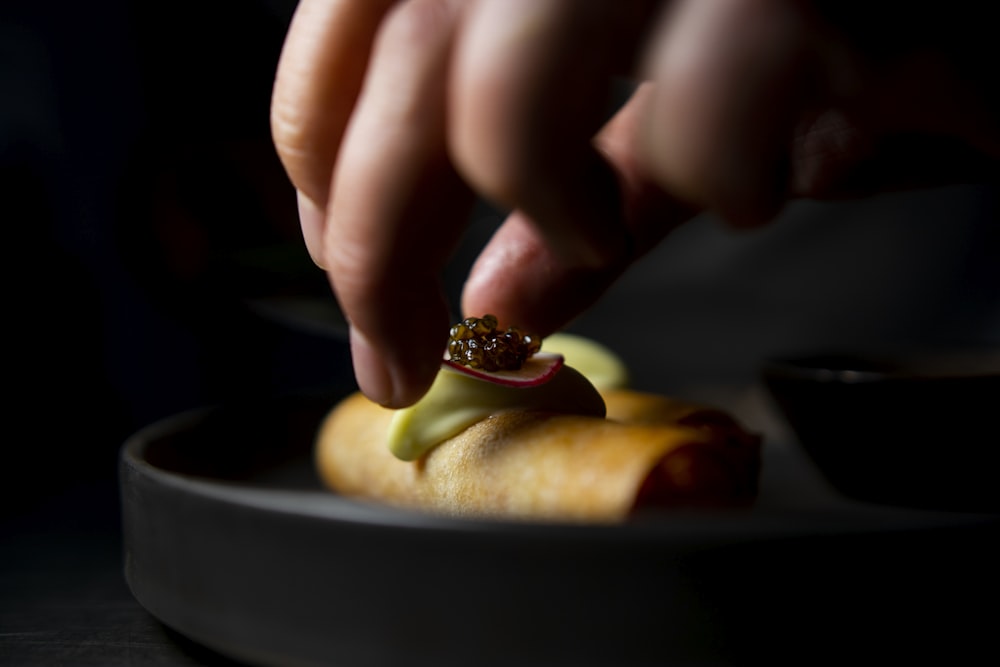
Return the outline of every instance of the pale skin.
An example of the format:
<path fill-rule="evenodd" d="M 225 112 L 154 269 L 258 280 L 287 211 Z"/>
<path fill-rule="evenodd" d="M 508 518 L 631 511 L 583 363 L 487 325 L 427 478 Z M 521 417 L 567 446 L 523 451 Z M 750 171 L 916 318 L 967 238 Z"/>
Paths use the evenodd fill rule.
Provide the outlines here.
<path fill-rule="evenodd" d="M 351 348 L 359 387 L 373 400 L 390 407 L 405 407 L 423 395 L 436 374 L 451 324 L 439 277 L 466 224 L 476 195 L 513 212 L 478 258 L 463 290 L 464 315 L 497 314 L 502 326 L 514 325 L 543 336 L 562 327 L 594 302 L 627 267 L 678 225 L 705 210 L 741 228 L 766 224 L 794 197 L 840 197 L 918 184 L 946 183 L 991 170 L 1000 152 L 1000 125 L 987 88 L 936 48 L 873 58 L 803 0 L 300 0 L 276 75 L 271 118 L 275 147 L 298 194 L 302 234 L 313 260 L 326 271 L 351 329 Z M 641 81 L 631 99 L 608 121 L 608 88 L 616 76 Z"/>

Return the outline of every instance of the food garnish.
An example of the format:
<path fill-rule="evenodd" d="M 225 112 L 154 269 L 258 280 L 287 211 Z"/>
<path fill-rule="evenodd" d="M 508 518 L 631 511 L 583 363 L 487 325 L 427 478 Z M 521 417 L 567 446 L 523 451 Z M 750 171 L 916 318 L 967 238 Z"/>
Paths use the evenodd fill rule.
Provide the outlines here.
<path fill-rule="evenodd" d="M 545 339 L 546 350 L 550 353 L 562 355 L 565 359 L 565 364 L 578 370 L 600 390 L 611 389 L 622 389 L 629 386 L 629 374 L 625 362 L 608 347 L 595 340 L 579 335 L 561 332 L 556 332 Z"/>
<path fill-rule="evenodd" d="M 540 385 L 550 380 L 563 365 L 564 357 L 559 354 L 540 353 L 541 339 L 530 334 L 526 334 L 512 326 L 503 331 L 497 329 L 498 323 L 496 316 L 488 314 L 481 318 L 469 317 L 451 327 L 448 346 L 444 361 L 444 368 L 497 384 L 514 387 L 528 387 Z"/>
<path fill-rule="evenodd" d="M 445 359 L 443 363 L 443 369 L 466 375 L 495 384 L 512 387 L 529 387 L 541 385 L 547 382 L 563 367 L 564 358 L 561 354 L 539 353 L 524 362 L 522 366 L 515 370 L 500 370 L 491 372 L 475 369 L 457 363 L 449 359 Z"/>
<path fill-rule="evenodd" d="M 474 369 L 490 372 L 518 370 L 529 358 L 541 349 L 541 339 L 524 333 L 514 327 L 510 327 L 504 331 L 497 331 L 498 321 L 494 315 L 486 314 L 481 318 L 469 317 L 451 327 L 448 348 L 448 359 L 456 364 Z"/>
<path fill-rule="evenodd" d="M 446 372 L 439 373 L 427 394 L 414 405 L 394 412 L 387 436 L 389 449 L 397 458 L 409 461 L 418 459 L 439 444 L 470 426 L 492 415 L 511 410 L 531 410 L 604 417 L 605 413 L 604 400 L 594 387 L 582 374 L 571 368 L 563 366 L 560 372 L 553 374 L 551 381 L 522 387 L 514 387 L 496 382 L 485 382 L 477 380 L 467 374 Z"/>
<path fill-rule="evenodd" d="M 623 362 L 607 348 L 594 341 L 569 334 L 554 334 L 549 338 L 557 352 L 541 352 L 541 339 L 512 328 L 499 332 L 496 316 L 486 315 L 481 318 L 470 317 L 453 326 L 440 373 L 426 395 L 414 405 L 394 412 L 388 435 L 389 450 L 399 459 L 411 461 L 420 458 L 437 445 L 475 423 L 500 412 L 511 410 L 532 410 L 603 417 L 605 413 L 604 401 L 595 385 L 607 388 L 621 387 L 627 383 L 627 373 Z M 567 358 L 580 368 L 571 368 L 564 363 Z"/>

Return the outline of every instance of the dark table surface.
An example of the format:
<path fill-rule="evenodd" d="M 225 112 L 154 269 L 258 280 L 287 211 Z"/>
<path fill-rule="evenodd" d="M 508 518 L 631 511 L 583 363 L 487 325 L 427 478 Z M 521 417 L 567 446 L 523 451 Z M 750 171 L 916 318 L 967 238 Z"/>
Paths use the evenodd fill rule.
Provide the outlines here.
<path fill-rule="evenodd" d="M 163 625 L 138 604 L 126 585 L 123 570 L 117 482 L 111 479 L 84 483 L 7 513 L 0 524 L 0 663 L 17 667 L 157 665 L 162 666 L 240 664 L 197 645 Z"/>

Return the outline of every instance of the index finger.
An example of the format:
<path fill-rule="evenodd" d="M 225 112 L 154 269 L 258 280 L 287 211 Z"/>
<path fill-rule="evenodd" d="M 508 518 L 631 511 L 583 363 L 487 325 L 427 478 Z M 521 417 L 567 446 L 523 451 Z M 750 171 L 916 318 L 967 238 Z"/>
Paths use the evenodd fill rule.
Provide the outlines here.
<path fill-rule="evenodd" d="M 367 67 L 368 58 L 378 27 L 395 0 L 300 0 L 288 31 L 276 72 L 271 105 L 271 131 L 276 150 L 291 181 L 297 190 L 319 209 L 325 208 L 329 192 L 331 175 L 341 140 L 360 90 Z"/>
<path fill-rule="evenodd" d="M 450 165 L 445 144 L 445 84 L 451 43 L 463 6 L 460 0 L 410 0 L 391 11 L 379 33 L 364 88 L 344 138 L 334 175 L 326 221 L 324 257 L 333 288 L 351 327 L 352 354 L 359 386 L 369 398 L 389 407 L 403 407 L 416 401 L 427 390 L 439 369 L 451 321 L 440 275 L 463 230 L 473 198 Z"/>

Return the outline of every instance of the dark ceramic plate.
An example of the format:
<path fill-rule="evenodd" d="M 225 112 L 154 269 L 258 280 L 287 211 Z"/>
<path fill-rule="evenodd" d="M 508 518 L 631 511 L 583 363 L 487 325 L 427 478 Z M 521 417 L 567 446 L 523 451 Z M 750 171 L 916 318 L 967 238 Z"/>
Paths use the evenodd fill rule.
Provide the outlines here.
<path fill-rule="evenodd" d="M 849 501 L 830 492 L 794 449 L 767 445 L 760 503 L 752 511 L 646 516 L 621 526 L 537 525 L 447 519 L 353 502 L 321 489 L 311 467 L 311 444 L 316 425 L 334 399 L 322 397 L 271 400 L 186 414 L 155 424 L 132 437 L 123 448 L 121 470 L 126 579 L 139 602 L 161 621 L 186 636 L 231 658 L 259 665 L 415 666 L 548 665 L 720 665 L 825 659 L 907 655 L 996 653 L 991 640 L 996 624 L 999 519 L 995 516 L 897 509 Z"/>

